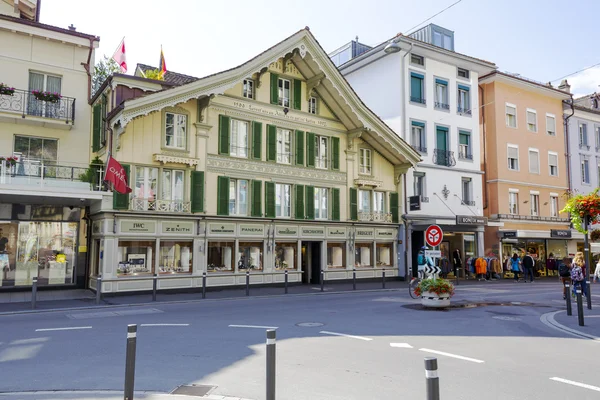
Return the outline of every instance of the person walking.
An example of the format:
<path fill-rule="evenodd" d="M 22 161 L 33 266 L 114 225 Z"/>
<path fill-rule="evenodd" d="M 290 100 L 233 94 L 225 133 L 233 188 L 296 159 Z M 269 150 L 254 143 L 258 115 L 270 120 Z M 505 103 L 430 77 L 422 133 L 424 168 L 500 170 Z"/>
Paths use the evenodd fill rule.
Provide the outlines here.
<path fill-rule="evenodd" d="M 525 282 L 527 281 L 527 277 L 529 274 L 530 278 L 530 282 L 534 281 L 533 269 L 535 265 L 535 261 L 534 259 L 529 252 L 530 251 L 526 251 L 526 254 L 523 260 L 524 274 L 524 278 Z"/>
<path fill-rule="evenodd" d="M 594 283 L 597 283 L 597 280 L 600 279 L 600 258 L 599 258 L 597 263 L 596 266 L 593 278 Z"/>
<path fill-rule="evenodd" d="M 570 282 L 571 278 L 571 262 L 568 257 L 564 257 L 558 266 L 559 279 L 562 283 L 563 287 L 563 300 L 566 300 L 566 296 L 568 295 L 566 286 L 565 285 Z"/>
<path fill-rule="evenodd" d="M 511 259 L 511 270 L 513 273 L 515 282 L 518 282 L 519 278 L 519 274 L 521 271 L 521 260 L 518 255 L 514 253 Z"/>
<path fill-rule="evenodd" d="M 587 288 L 585 278 L 586 269 L 586 265 L 584 260 L 584 256 L 583 252 L 577 252 L 573 261 L 571 271 L 571 278 L 573 282 L 573 292 L 574 294 L 577 286 L 581 287 L 582 292 L 585 297 L 587 297 Z"/>

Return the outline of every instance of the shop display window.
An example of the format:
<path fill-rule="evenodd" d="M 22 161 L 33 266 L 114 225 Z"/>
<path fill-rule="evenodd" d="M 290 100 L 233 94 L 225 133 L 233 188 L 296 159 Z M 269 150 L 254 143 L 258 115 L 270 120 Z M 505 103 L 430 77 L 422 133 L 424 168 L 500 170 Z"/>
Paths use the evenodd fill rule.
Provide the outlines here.
<path fill-rule="evenodd" d="M 152 274 L 154 269 L 153 268 L 155 249 L 155 241 L 128 241 L 120 240 L 118 246 L 118 261 L 117 276 L 134 276 L 148 274 Z"/>
<path fill-rule="evenodd" d="M 233 271 L 233 257 L 235 245 L 234 242 L 208 242 L 208 253 L 207 268 L 208 272 L 218 272 L 222 271 L 231 272 Z"/>
<path fill-rule="evenodd" d="M 296 270 L 297 250 L 297 243 L 275 243 L 275 270 Z"/>
<path fill-rule="evenodd" d="M 393 243 L 378 243 L 376 247 L 376 256 L 377 264 L 376 262 L 377 267 L 385 267 L 393 265 Z"/>
<path fill-rule="evenodd" d="M 263 242 L 239 242 L 239 248 L 237 262 L 238 271 L 245 270 L 263 270 Z"/>
<path fill-rule="evenodd" d="M 190 241 L 165 241 L 161 240 L 160 244 L 159 265 L 159 273 L 190 273 L 192 270 L 192 253 L 193 243 Z"/>
<path fill-rule="evenodd" d="M 464 241 L 464 251 L 465 255 L 468 259 L 470 257 L 474 257 L 477 255 L 476 244 L 475 235 L 473 234 L 465 234 L 463 235 Z"/>
<path fill-rule="evenodd" d="M 355 243 L 355 267 L 369 267 L 373 266 L 372 251 L 372 243 Z"/>
<path fill-rule="evenodd" d="M 568 242 L 565 240 L 547 240 L 547 247 L 548 257 L 560 260 L 565 257 L 568 257 Z"/>
<path fill-rule="evenodd" d="M 327 269 L 346 269 L 346 247 L 345 243 L 332 243 L 328 242 L 327 245 Z"/>

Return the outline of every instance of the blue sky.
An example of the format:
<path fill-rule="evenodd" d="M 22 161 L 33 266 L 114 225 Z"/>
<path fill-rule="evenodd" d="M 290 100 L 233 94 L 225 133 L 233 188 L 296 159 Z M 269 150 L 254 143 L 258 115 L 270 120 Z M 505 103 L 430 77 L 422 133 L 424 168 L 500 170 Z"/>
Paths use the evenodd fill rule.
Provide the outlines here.
<path fill-rule="evenodd" d="M 290 2 L 265 0 L 182 0 L 175 1 L 145 0 L 105 0 L 94 2 L 87 0 L 42 0 L 41 22 L 64 27 L 74 24 L 79 31 L 101 36 L 101 44 L 97 58 L 105 54 L 111 56 L 123 36 L 127 47 L 127 58 L 131 74 L 137 62 L 158 65 L 161 43 L 164 49 L 168 70 L 201 76 L 237 66 L 307 25 L 328 53 L 356 37 L 365 44 L 376 45 L 400 32 L 407 33 L 413 27 L 450 5 L 457 0 L 360 0 L 307 0 Z M 464 0 L 429 21 L 455 31 L 455 51 L 494 62 L 503 70 L 544 82 L 554 80 L 600 62 L 598 20 L 600 1 L 596 0 Z M 576 94 L 587 94 L 600 90 L 600 66 L 568 78 Z"/>

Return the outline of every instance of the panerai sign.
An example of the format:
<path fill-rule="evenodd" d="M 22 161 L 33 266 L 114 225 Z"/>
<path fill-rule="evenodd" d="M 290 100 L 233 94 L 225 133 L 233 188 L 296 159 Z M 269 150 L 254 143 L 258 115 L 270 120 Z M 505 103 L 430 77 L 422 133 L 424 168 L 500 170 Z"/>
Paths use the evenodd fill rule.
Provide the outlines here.
<path fill-rule="evenodd" d="M 156 233 L 156 221 L 139 221 L 121 220 L 121 233 Z"/>
<path fill-rule="evenodd" d="M 457 215 L 456 218 L 456 224 L 459 225 L 472 225 L 483 226 L 487 225 L 488 220 L 487 217 L 471 216 L 465 216 Z"/>
<path fill-rule="evenodd" d="M 245 236 L 264 236 L 264 226 L 262 225 L 245 225 L 241 224 L 239 230 L 240 228 L 240 235 Z"/>
<path fill-rule="evenodd" d="M 162 222 L 162 233 L 173 234 L 193 234 L 193 226 L 194 226 L 193 222 L 168 222 L 164 221 L 166 222 Z"/>
<path fill-rule="evenodd" d="M 551 237 L 554 238 L 571 238 L 572 236 L 571 231 L 569 230 L 551 230 Z"/>

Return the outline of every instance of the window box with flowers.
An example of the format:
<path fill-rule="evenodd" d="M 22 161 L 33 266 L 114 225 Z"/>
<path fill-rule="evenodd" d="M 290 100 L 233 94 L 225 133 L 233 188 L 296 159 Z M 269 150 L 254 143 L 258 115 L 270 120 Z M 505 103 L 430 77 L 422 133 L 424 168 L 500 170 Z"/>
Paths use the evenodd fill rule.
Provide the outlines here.
<path fill-rule="evenodd" d="M 5 83 L 0 83 L 0 95 L 6 95 L 11 96 L 14 94 L 15 90 L 15 88 L 13 87 L 8 87 L 10 86 L 3 84 Z"/>
<path fill-rule="evenodd" d="M 421 303 L 424 307 L 439 308 L 450 307 L 450 299 L 454 294 L 454 285 L 445 279 L 438 279 L 428 278 L 420 281 L 414 292 L 416 295 L 421 297 Z"/>
<path fill-rule="evenodd" d="M 18 161 L 18 159 L 19 158 L 10 156 L 8 157 L 4 157 L 0 156 L 0 164 L 3 162 L 5 162 L 7 166 L 11 167 L 15 165 Z"/>
<path fill-rule="evenodd" d="M 53 103 L 59 102 L 62 97 L 59 93 L 55 93 L 44 91 L 39 91 L 35 90 L 31 92 L 37 100 Z"/>

